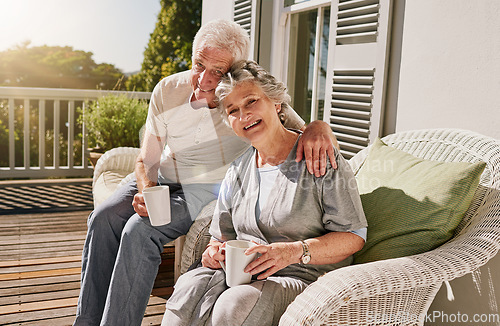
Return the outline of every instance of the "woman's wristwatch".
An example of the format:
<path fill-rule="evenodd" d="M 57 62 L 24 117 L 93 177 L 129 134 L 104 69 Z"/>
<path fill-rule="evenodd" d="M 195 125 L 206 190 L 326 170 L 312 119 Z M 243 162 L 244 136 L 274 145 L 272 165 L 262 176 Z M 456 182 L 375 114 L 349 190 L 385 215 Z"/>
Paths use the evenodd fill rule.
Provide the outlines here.
<path fill-rule="evenodd" d="M 311 255 L 310 253 L 308 244 L 304 241 L 303 240 L 299 241 L 301 242 L 303 250 L 303 253 L 300 259 L 300 260 L 302 264 L 307 264 L 309 263 L 311 259 Z"/>

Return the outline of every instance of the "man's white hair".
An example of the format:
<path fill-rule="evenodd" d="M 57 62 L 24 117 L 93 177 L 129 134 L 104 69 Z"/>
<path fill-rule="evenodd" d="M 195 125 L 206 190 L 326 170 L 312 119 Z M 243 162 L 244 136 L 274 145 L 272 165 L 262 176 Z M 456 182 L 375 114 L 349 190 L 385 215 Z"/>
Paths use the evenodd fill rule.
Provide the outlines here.
<path fill-rule="evenodd" d="M 209 22 L 201 27 L 195 36 L 193 43 L 193 56 L 195 55 L 196 51 L 205 48 L 213 48 L 230 52 L 233 57 L 233 62 L 237 62 L 241 60 L 247 60 L 249 55 L 250 40 L 247 32 L 238 24 L 232 21 L 217 19 Z"/>

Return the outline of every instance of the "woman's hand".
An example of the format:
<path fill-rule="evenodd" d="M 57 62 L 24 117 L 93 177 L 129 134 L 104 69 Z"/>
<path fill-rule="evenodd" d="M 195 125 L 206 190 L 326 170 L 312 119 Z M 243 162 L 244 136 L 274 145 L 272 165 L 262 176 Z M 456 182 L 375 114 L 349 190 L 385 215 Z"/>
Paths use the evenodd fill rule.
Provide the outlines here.
<path fill-rule="evenodd" d="M 326 172 L 327 156 L 329 157 L 332 166 L 335 170 L 337 166 L 335 158 L 334 146 L 339 148 L 337 141 L 329 125 L 323 121 L 316 120 L 312 122 L 303 130 L 303 134 L 299 141 L 297 149 L 296 162 L 300 162 L 305 157 L 307 168 L 309 172 L 317 177 L 323 176 Z"/>
<path fill-rule="evenodd" d="M 203 267 L 206 267 L 214 269 L 218 269 L 222 268 L 220 261 L 225 261 L 225 255 L 219 252 L 220 248 L 224 246 L 224 243 L 220 242 L 216 240 L 211 240 L 209 244 L 203 253 L 201 261 Z"/>
<path fill-rule="evenodd" d="M 245 272 L 248 272 L 253 275 L 264 272 L 256 278 L 260 280 L 267 278 L 275 273 L 291 264 L 298 263 L 302 253 L 302 245 L 298 242 L 279 242 L 268 245 L 256 245 L 246 250 L 245 254 L 250 254 L 256 252 L 261 254 L 261 256 L 253 261 L 245 268 Z"/>

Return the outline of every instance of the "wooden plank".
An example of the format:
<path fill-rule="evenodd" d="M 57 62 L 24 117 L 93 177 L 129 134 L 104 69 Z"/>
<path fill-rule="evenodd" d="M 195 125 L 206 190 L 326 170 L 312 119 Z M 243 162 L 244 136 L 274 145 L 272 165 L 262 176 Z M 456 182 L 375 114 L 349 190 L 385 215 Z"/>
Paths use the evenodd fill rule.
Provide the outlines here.
<path fill-rule="evenodd" d="M 56 271 L 69 269 L 73 268 L 77 268 L 81 267 L 81 261 L 74 261 L 72 262 L 66 262 L 41 265 L 18 266 L 3 268 L 0 271 L 0 277 L 3 275 L 18 273 L 24 274 L 25 273 L 35 272 L 42 271 Z"/>
<path fill-rule="evenodd" d="M 75 246 L 79 245 L 79 246 L 83 247 L 84 241 L 83 239 L 74 239 L 76 240 L 56 241 L 49 241 L 38 243 L 22 243 L 10 244 L 0 245 L 0 253 L 8 253 L 14 250 L 20 250 L 38 248 L 44 248 L 48 249 L 53 247 L 60 248 L 64 246 Z"/>
<path fill-rule="evenodd" d="M 21 321 L 23 326 L 64 326 L 71 325 L 74 321 L 76 308 L 70 307 L 72 308 L 63 308 L 52 310 L 53 314 L 52 316 L 44 316 L 51 319 L 40 319 L 39 312 L 24 313 L 23 316 L 28 316 L 32 314 L 31 320 L 21 320 L 18 318 L 21 314 L 8 315 L 4 316 L 0 316 L 0 323 L 5 326 L 16 325 Z M 161 323 L 165 309 L 165 302 L 159 303 L 161 304 L 148 305 L 141 325 L 146 326 L 159 326 Z M 11 316 L 12 322 L 5 318 Z M 59 315 L 62 317 L 54 317 Z"/>
<path fill-rule="evenodd" d="M 35 303 L 40 302 L 71 298 L 78 297 L 80 291 L 78 287 L 77 289 L 61 290 L 48 292 L 36 293 L 31 293 L 27 294 L 10 296 L 6 297 L 0 297 L 0 307 L 5 306 L 11 306 L 22 303 L 22 304 L 34 302 Z"/>
<path fill-rule="evenodd" d="M 165 303 L 166 305 L 166 300 L 163 300 L 163 302 L 157 304 L 153 304 L 149 303 L 147 308 L 146 309 L 145 315 L 153 316 L 156 315 L 161 314 L 160 318 L 161 317 L 162 317 L 166 309 Z"/>
<path fill-rule="evenodd" d="M 23 321 L 22 324 L 24 326 L 65 326 L 72 325 L 75 319 L 74 314 L 76 310 L 75 308 L 70 308 L 73 312 L 73 314 L 69 316 L 64 317 L 60 317 L 47 319 L 31 321 Z M 15 323 L 3 324 L 2 325 L 6 326 L 15 325 L 19 325 L 19 323 L 13 322 Z M 159 325 L 161 324 L 157 324 L 155 325 Z"/>
<path fill-rule="evenodd" d="M 77 255 L 81 254 L 82 250 L 78 249 L 79 250 L 60 252 L 55 251 L 51 252 L 47 252 L 42 254 L 37 254 L 36 256 L 40 258 L 58 257 L 62 257 L 70 255 Z M 10 260 L 14 259 L 18 260 L 23 259 L 28 259 L 32 257 L 34 255 L 30 254 L 27 253 L 25 254 L 14 257 L 10 257 L 8 256 L 6 257 L 2 255 L 2 257 L 6 260 Z"/>
<path fill-rule="evenodd" d="M 75 212 L 59 212 L 59 214 L 52 213 L 50 214 L 43 214 L 37 215 L 29 214 L 7 215 L 0 215 L 0 220 L 2 220 L 2 223 L 20 221 L 24 221 L 28 222 L 35 221 L 44 221 L 49 222 L 55 220 L 60 220 L 64 219 L 71 220 L 69 219 L 76 220 L 81 220 L 85 221 L 87 216 L 84 214 L 75 214 Z"/>
<path fill-rule="evenodd" d="M 77 304 L 78 298 L 66 298 L 62 299 L 52 300 L 37 302 L 27 303 L 23 303 L 11 305 L 0 306 L 0 315 L 29 312 L 32 311 L 37 311 L 57 308 L 68 307 L 76 306 Z"/>
<path fill-rule="evenodd" d="M 80 279 L 79 277 L 71 281 L 54 283 L 52 284 L 48 283 L 44 283 L 36 285 L 24 286 L 19 286 L 7 288 L 0 289 L 0 302 L 3 297 L 12 296 L 19 296 L 27 294 L 31 294 L 57 291 L 75 289 L 80 289 Z"/>
<path fill-rule="evenodd" d="M 146 310 L 144 320 L 143 318 L 141 326 L 142 325 L 144 326 L 149 325 L 161 325 L 161 322 L 163 318 L 163 315 L 165 311 L 165 303 L 161 304 L 148 306 Z"/>
<path fill-rule="evenodd" d="M 75 223 L 73 227 L 77 226 L 81 227 L 82 225 L 86 225 L 86 220 L 84 220 L 80 217 L 60 217 L 58 218 L 51 218 L 50 220 L 42 219 L 20 220 L 12 220 L 3 222 L 1 226 L 2 229 L 17 227 L 18 228 L 22 228 L 28 226 L 42 226 L 44 227 L 48 225 L 60 225 L 64 223 Z"/>
<path fill-rule="evenodd" d="M 24 234 L 40 234 L 41 232 L 39 227 L 26 227 L 19 230 L 19 228 L 14 228 L 3 231 L 4 230 L 0 230 L 0 236 L 9 235 L 14 235 L 17 233 L 21 232 Z M 47 227 L 42 231 L 51 232 L 58 230 L 62 232 L 71 231 L 75 229 L 74 226 L 56 226 L 52 227 Z"/>
<path fill-rule="evenodd" d="M 58 284 L 68 282 L 75 282 L 73 281 L 80 282 L 81 274 L 69 274 L 71 275 L 54 276 L 41 278 L 21 279 L 2 281 L 0 283 L 0 290 L 6 289 L 10 289 L 20 287 L 32 287 L 37 285 L 46 284 Z"/>
<path fill-rule="evenodd" d="M 49 250 L 53 248 L 66 251 L 68 250 L 73 250 L 79 248 L 83 248 L 84 240 L 80 239 L 78 240 L 70 241 L 49 241 L 42 243 L 13 244 L 4 246 L 0 246 L 0 254 L 7 254 L 12 253 L 13 257 L 14 256 L 25 251 L 35 250 L 36 249 Z"/>
<path fill-rule="evenodd" d="M 61 241 L 74 239 L 79 238 L 85 239 L 86 235 L 86 230 L 84 231 L 74 231 L 62 233 L 58 232 L 54 233 L 50 233 L 31 235 L 20 235 L 3 236 L 0 240 L 0 245 L 5 244 L 16 243 L 20 242 L 27 243 L 42 243 L 49 239 L 55 241 Z"/>
<path fill-rule="evenodd" d="M 53 219 L 56 220 L 77 221 L 81 222 L 78 224 L 86 224 L 89 215 L 91 211 L 87 210 L 83 210 L 78 212 L 80 214 L 75 214 L 75 212 L 66 212 L 68 214 L 64 214 L 65 212 L 61 212 L 49 214 L 44 213 L 39 215 L 28 214 L 6 215 L 0 215 L 0 226 L 4 225 L 8 223 L 20 222 L 27 223 L 34 221 L 44 221 L 48 223 Z"/>
<path fill-rule="evenodd" d="M 21 214 L 4 215 L 0 215 L 0 221 L 4 221 L 21 219 L 38 218 L 44 218 L 48 220 L 54 217 L 64 217 L 62 216 L 71 217 L 79 217 L 77 216 L 83 217 L 90 214 L 91 210 L 84 211 L 69 211 L 55 212 L 33 213 L 29 213 L 29 212 Z"/>
<path fill-rule="evenodd" d="M 46 270 L 30 272 L 20 273 L 16 273 L 0 274 L 0 281 L 8 280 L 33 278 L 46 277 L 58 275 L 58 276 L 74 274 L 78 274 L 81 272 L 81 268 L 80 267 L 76 268 L 71 268 L 55 270 Z"/>
<path fill-rule="evenodd" d="M 157 326 L 161 325 L 162 317 L 163 319 L 163 314 L 159 315 L 153 316 L 146 316 L 143 320 L 141 326 Z"/>
<path fill-rule="evenodd" d="M 173 288 L 171 287 L 166 287 L 164 288 L 154 288 L 152 291 L 152 295 L 160 297 L 169 297 L 173 292 Z"/>
<path fill-rule="evenodd" d="M 19 313 L 4 315 L 0 315 L 0 325 L 42 325 L 42 322 L 45 322 L 45 325 L 55 326 L 58 325 L 62 325 L 66 326 L 71 325 L 75 315 L 76 311 L 76 307 L 67 307 L 65 308 L 51 309 Z M 72 321 L 68 324 L 69 323 L 64 323 L 60 324 L 55 322 L 60 318 L 71 318 Z M 49 322 L 54 321 L 54 324 Z"/>
<path fill-rule="evenodd" d="M 22 251 L 33 250 L 38 248 L 48 250 L 52 248 L 65 248 L 65 252 L 69 246 L 71 248 L 75 247 L 79 247 L 83 248 L 84 243 L 84 239 L 76 239 L 78 240 L 56 241 L 49 241 L 41 243 L 26 243 L 12 244 L 0 246 L 0 254 L 6 255 L 13 252 L 13 257 L 18 254 L 13 251 L 21 252 Z"/>
<path fill-rule="evenodd" d="M 13 250 L 9 253 L 5 252 L 0 252 L 0 256 L 6 256 L 5 259 L 7 259 L 10 255 L 12 261 L 12 258 L 20 261 L 26 258 L 23 257 L 31 258 L 29 257 L 39 257 L 39 254 L 47 254 L 53 252 L 61 252 L 61 248 L 63 248 L 64 252 L 81 252 L 83 247 L 83 243 L 79 244 L 70 246 L 65 246 L 61 245 L 59 249 L 55 246 L 47 248 L 36 248 L 29 249 Z"/>
<path fill-rule="evenodd" d="M 36 226 L 42 226 L 44 227 L 52 225 L 60 225 L 64 223 L 68 223 L 67 227 L 68 226 L 73 227 L 74 231 L 79 231 L 83 226 L 86 230 L 87 224 L 87 220 L 80 217 L 61 217 L 59 218 L 51 219 L 47 220 L 41 219 L 33 219 L 28 221 L 24 220 L 13 220 L 2 222 L 1 229 L 16 228 L 22 228 Z M 40 227 L 39 231 L 44 231 L 44 229 Z"/>
<path fill-rule="evenodd" d="M 40 235 L 44 233 L 50 233 L 56 231 L 64 232 L 67 231 L 74 231 L 75 229 L 86 230 L 86 224 L 84 227 L 83 223 L 80 225 L 69 222 L 65 222 L 63 223 L 59 223 L 35 225 L 28 225 L 20 227 L 13 226 L 11 227 L 2 227 L 0 230 L 0 235 L 12 235 L 21 233 L 24 234 L 36 234 Z M 43 225 L 43 228 L 40 226 Z"/>
<path fill-rule="evenodd" d="M 16 261 L 0 261 L 0 268 L 5 267 L 14 267 L 34 265 L 49 264 L 61 263 L 68 262 L 81 262 L 81 256 L 68 256 L 64 257 L 50 258 L 35 259 Z"/>

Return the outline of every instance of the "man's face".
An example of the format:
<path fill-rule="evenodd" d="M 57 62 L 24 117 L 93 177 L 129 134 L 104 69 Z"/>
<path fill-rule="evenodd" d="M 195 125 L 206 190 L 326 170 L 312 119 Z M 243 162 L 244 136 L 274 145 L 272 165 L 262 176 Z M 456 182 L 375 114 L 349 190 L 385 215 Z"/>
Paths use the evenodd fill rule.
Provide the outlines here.
<path fill-rule="evenodd" d="M 221 78 L 229 69 L 234 59 L 229 51 L 205 47 L 196 51 L 193 57 L 193 66 L 191 70 L 191 81 L 194 93 L 192 100 L 199 100 L 206 101 L 209 107 L 215 107 L 215 90 Z"/>

